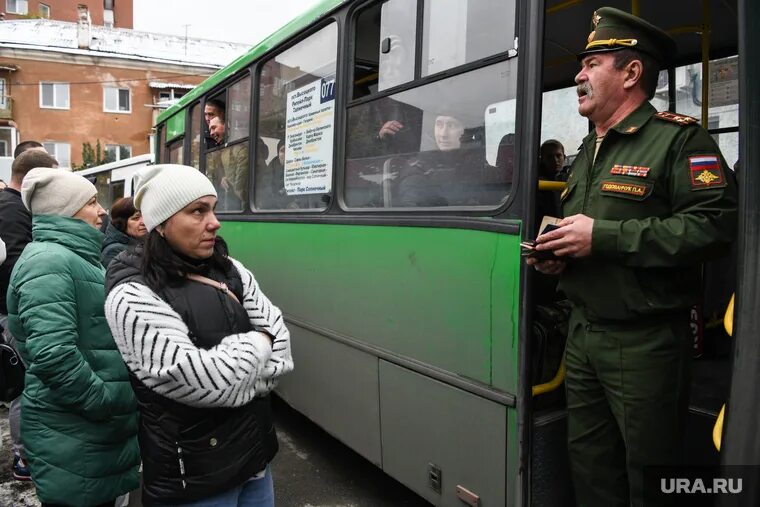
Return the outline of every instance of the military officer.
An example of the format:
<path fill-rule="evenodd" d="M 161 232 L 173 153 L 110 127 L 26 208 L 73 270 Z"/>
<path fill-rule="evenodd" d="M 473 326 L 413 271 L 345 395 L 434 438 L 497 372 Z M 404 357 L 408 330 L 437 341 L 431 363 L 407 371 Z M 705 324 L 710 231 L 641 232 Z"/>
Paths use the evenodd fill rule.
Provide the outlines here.
<path fill-rule="evenodd" d="M 690 358 L 689 308 L 700 299 L 700 263 L 728 249 L 736 234 L 737 196 L 735 179 L 711 136 L 692 118 L 668 112 L 658 113 L 648 102 L 655 92 L 659 69 L 669 66 L 676 50 L 674 41 L 662 30 L 633 15 L 606 6 L 595 11 L 587 44 L 579 56 L 581 69 L 576 77 L 579 113 L 594 124 L 571 168 L 568 185 L 561 198 L 564 217 L 558 229 L 538 237 L 538 250 L 552 250 L 561 260 L 527 261 L 541 272 L 560 275 L 560 287 L 573 303 L 566 353 L 569 454 L 578 504 L 584 506 L 648 506 L 675 502 L 644 481 L 654 466 L 671 466 L 680 463 L 683 429 L 687 413 Z"/>

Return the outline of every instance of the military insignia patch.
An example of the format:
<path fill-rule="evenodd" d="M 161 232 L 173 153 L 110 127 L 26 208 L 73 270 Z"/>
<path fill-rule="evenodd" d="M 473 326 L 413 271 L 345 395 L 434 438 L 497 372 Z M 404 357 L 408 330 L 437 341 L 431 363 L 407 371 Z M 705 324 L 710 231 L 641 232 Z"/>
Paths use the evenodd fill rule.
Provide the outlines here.
<path fill-rule="evenodd" d="M 635 166 L 615 164 L 610 170 L 610 174 L 617 175 L 621 175 L 645 178 L 648 174 L 650 170 L 650 167 L 639 166 Z"/>
<path fill-rule="evenodd" d="M 606 181 L 602 183 L 601 188 L 602 192 L 609 192 L 629 195 L 637 197 L 646 197 L 650 187 L 646 185 Z"/>
<path fill-rule="evenodd" d="M 718 156 L 712 155 L 704 155 L 702 156 L 695 156 L 689 157 L 690 180 L 693 189 L 700 189 L 720 187 L 725 186 L 725 179 Z"/>
<path fill-rule="evenodd" d="M 689 116 L 683 115 L 678 114 L 666 111 L 661 112 L 657 112 L 654 116 L 662 120 L 669 121 L 681 125 L 687 125 L 699 123 L 697 119 Z"/>

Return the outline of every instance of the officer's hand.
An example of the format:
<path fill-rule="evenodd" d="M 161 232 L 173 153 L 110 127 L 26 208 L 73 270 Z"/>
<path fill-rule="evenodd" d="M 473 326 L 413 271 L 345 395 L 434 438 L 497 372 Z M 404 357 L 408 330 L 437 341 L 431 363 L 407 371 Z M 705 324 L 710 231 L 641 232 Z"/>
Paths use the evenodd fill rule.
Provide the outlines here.
<path fill-rule="evenodd" d="M 551 275 L 558 275 L 566 268 L 566 262 L 559 260 L 541 260 L 531 257 L 526 257 L 526 264 L 533 266 L 538 271 L 544 274 Z"/>
<path fill-rule="evenodd" d="M 384 123 L 379 132 L 378 137 L 383 140 L 386 136 L 393 136 L 402 129 L 404 128 L 403 124 L 396 120 L 392 120 Z"/>
<path fill-rule="evenodd" d="M 547 233 L 541 235 L 536 238 L 536 250 L 552 250 L 556 256 L 585 257 L 591 254 L 593 224 L 595 220 L 582 214 L 578 214 L 564 219 L 558 224 L 559 228 Z"/>

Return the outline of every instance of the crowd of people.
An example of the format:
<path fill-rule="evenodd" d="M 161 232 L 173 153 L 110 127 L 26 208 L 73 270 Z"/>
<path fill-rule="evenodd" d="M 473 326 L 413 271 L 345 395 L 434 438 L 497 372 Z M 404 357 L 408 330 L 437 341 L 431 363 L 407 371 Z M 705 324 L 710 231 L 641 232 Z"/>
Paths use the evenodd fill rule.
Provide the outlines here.
<path fill-rule="evenodd" d="M 9 416 L 15 479 L 33 481 L 43 507 L 122 506 L 125 495 L 140 488 L 139 468 L 142 464 L 142 503 L 147 506 L 177 505 L 274 506 L 270 463 L 278 448 L 268 396 L 279 378 L 293 369 L 289 334 L 279 309 L 261 291 L 252 273 L 229 253 L 214 212 L 219 197 L 213 182 L 192 167 L 166 164 L 146 167 L 137 176 L 135 197 L 115 201 L 105 233 L 101 233 L 106 212 L 97 199 L 96 187 L 82 176 L 62 169 L 38 142 L 28 141 L 17 145 L 9 186 L 0 192 L 0 236 L 5 247 L 0 268 L 0 309 L 4 340 L 12 344 L 26 369 L 22 395 L 10 402 Z"/>

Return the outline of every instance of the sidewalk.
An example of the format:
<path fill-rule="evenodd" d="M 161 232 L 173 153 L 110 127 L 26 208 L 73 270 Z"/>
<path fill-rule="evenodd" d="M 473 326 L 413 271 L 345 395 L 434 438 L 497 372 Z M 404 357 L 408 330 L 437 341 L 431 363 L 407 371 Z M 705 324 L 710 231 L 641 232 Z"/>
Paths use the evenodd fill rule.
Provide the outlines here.
<path fill-rule="evenodd" d="M 0 445 L 0 506 L 27 507 L 40 507 L 40 503 L 37 499 L 32 481 L 18 481 L 13 478 L 12 471 L 12 467 L 13 461 L 11 449 L 8 421 L 8 410 L 5 404 L 0 403 L 0 434 L 2 434 L 2 445 Z"/>

